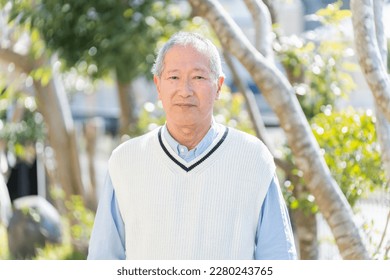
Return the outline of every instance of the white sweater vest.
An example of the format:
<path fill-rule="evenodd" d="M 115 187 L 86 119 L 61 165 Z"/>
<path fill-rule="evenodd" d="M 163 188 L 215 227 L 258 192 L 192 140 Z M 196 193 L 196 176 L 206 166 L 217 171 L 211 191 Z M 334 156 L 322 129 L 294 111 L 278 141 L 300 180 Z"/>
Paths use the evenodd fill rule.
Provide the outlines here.
<path fill-rule="evenodd" d="M 261 207 L 275 170 L 274 162 L 268 150 L 258 138 L 231 128 L 226 128 L 205 152 L 193 161 L 188 163 L 181 159 L 170 147 L 161 134 L 161 129 L 156 129 L 142 136 L 129 140 L 115 149 L 109 161 L 109 171 L 116 194 L 121 215 L 125 225 L 126 251 L 127 259 L 252 259 L 254 256 L 256 231 Z"/>

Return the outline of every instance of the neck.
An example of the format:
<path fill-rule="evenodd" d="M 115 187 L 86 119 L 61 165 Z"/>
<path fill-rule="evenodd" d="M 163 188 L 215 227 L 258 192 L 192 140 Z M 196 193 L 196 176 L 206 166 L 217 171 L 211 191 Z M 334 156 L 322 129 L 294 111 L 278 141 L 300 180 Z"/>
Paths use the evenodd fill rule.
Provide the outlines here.
<path fill-rule="evenodd" d="M 211 126 L 211 120 L 208 125 L 197 126 L 195 125 L 185 125 L 187 126 L 176 125 L 172 123 L 167 123 L 167 128 L 172 137 L 180 144 L 185 146 L 190 150 L 196 147 L 201 141 L 207 133 L 209 130 Z"/>

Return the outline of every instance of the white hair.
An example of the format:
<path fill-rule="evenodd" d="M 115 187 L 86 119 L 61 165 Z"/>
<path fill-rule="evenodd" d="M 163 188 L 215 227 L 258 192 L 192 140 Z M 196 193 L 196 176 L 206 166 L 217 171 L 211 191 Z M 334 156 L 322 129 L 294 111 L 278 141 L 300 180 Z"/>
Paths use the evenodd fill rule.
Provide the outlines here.
<path fill-rule="evenodd" d="M 209 67 L 212 74 L 215 79 L 225 75 L 222 70 L 222 65 L 221 58 L 218 51 L 216 47 L 211 41 L 196 33 L 180 31 L 172 36 L 164 45 L 159 51 L 156 58 L 155 62 L 152 68 L 152 73 L 160 78 L 164 67 L 164 60 L 167 53 L 171 48 L 178 45 L 181 46 L 190 46 L 194 48 L 201 53 L 209 58 L 210 63 Z"/>

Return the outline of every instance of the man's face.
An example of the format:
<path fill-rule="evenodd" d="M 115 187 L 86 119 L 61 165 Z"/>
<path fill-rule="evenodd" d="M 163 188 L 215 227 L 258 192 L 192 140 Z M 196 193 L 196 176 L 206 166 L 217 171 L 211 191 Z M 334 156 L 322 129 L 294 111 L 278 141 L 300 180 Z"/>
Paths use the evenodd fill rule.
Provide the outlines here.
<path fill-rule="evenodd" d="M 164 65 L 161 77 L 153 77 L 157 88 L 159 98 L 162 102 L 167 118 L 167 123 L 174 123 L 181 126 L 200 125 L 210 125 L 213 109 L 214 102 L 218 97 L 224 78 L 217 79 L 211 74 L 209 59 L 192 47 L 174 46 L 167 53 L 164 60 Z"/>

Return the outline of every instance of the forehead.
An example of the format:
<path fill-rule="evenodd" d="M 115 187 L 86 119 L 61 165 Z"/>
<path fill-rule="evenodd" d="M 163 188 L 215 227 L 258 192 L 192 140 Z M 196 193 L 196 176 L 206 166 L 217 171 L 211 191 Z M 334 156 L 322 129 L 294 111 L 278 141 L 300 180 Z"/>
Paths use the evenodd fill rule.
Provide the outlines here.
<path fill-rule="evenodd" d="M 181 70 L 182 69 L 196 69 L 205 71 L 210 70 L 210 59 L 208 55 L 202 52 L 191 46 L 185 46 L 177 45 L 169 49 L 164 59 L 164 70 L 170 71 L 173 69 Z"/>

